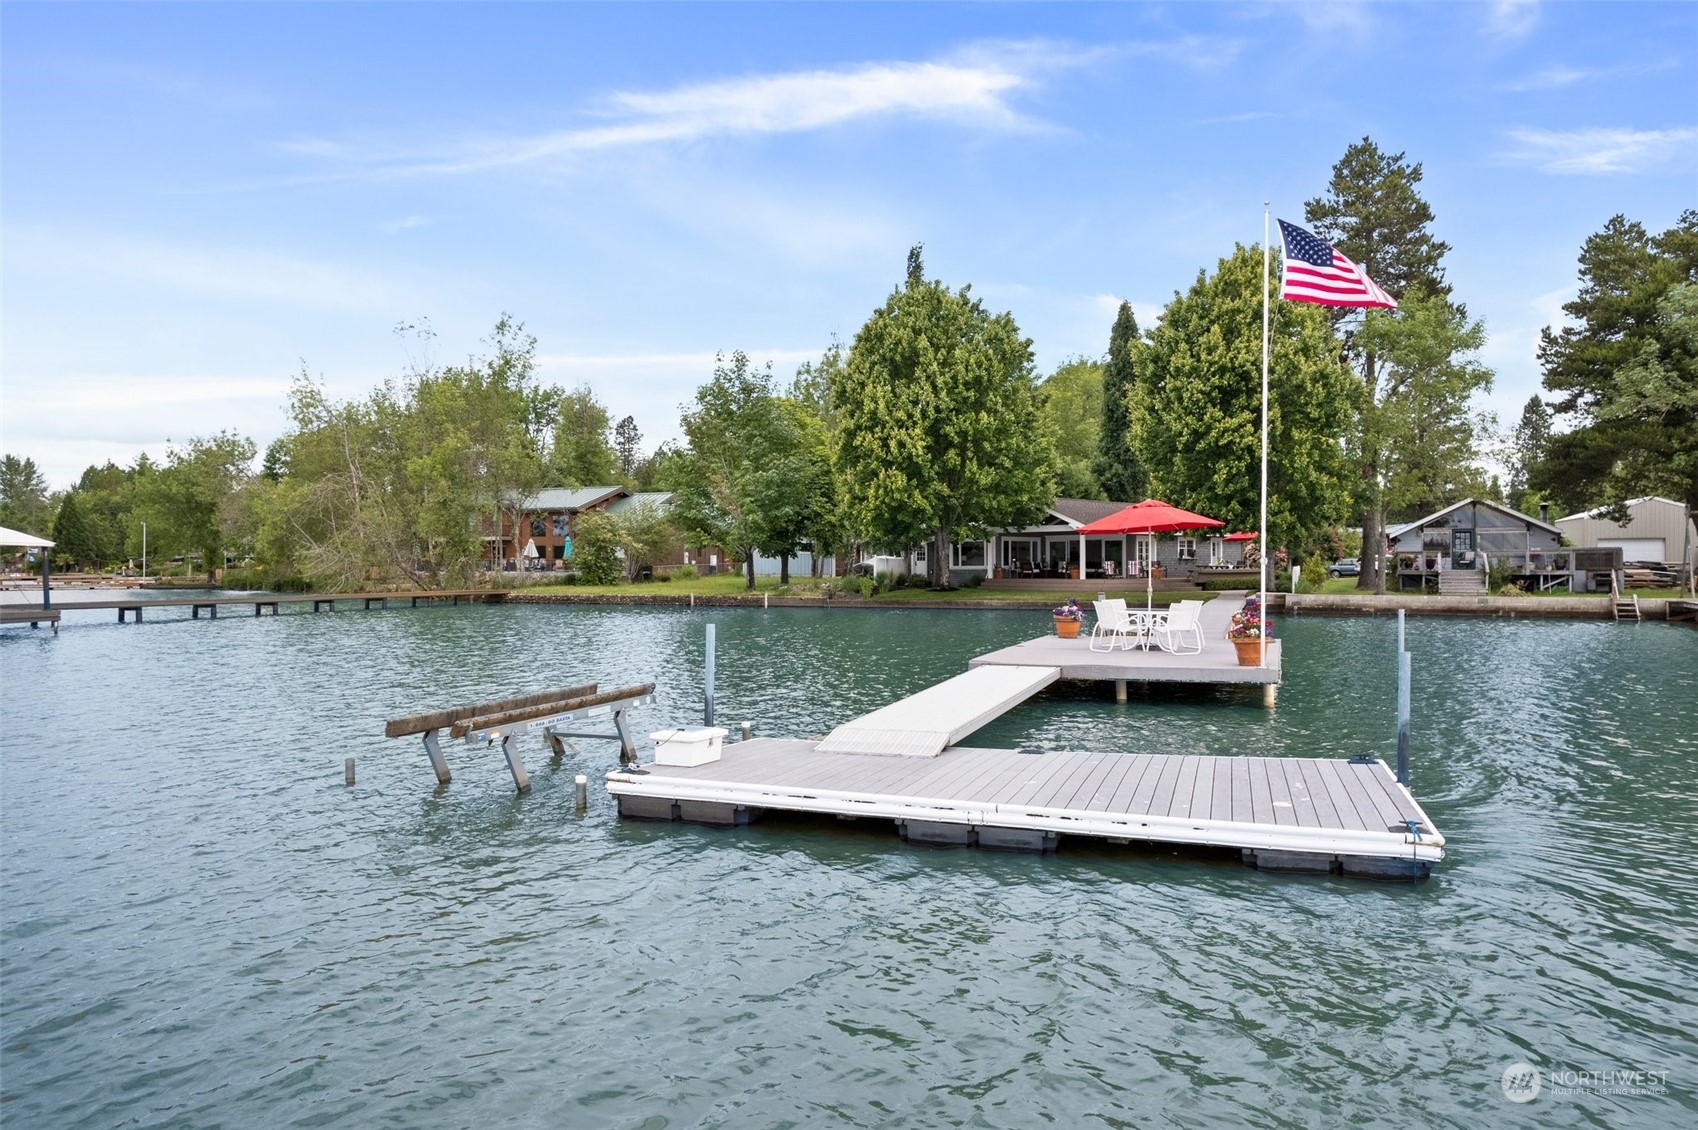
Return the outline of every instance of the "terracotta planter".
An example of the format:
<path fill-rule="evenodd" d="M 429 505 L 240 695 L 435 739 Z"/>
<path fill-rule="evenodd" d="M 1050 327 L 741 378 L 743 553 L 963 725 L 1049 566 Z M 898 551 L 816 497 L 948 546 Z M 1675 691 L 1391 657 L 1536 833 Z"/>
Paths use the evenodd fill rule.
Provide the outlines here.
<path fill-rule="evenodd" d="M 1258 666 L 1260 662 L 1262 641 L 1256 638 L 1240 639 L 1231 639 L 1235 648 L 1239 666 Z"/>
<path fill-rule="evenodd" d="M 1082 624 L 1082 620 L 1056 617 L 1054 621 L 1057 635 L 1061 638 L 1070 639 L 1078 638 Z"/>

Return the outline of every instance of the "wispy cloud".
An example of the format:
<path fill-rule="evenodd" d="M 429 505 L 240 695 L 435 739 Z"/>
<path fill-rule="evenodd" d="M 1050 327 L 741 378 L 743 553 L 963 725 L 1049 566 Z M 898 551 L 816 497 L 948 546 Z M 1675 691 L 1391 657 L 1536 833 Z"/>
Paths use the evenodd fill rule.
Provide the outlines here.
<path fill-rule="evenodd" d="M 1540 20 L 1539 0 L 1497 0 L 1489 6 L 1485 22 L 1485 33 L 1496 39 L 1504 41 L 1518 41 L 1530 35 Z"/>
<path fill-rule="evenodd" d="M 1665 162 L 1680 154 L 1698 151 L 1698 128 L 1687 127 L 1667 130 L 1637 130 L 1622 128 L 1600 128 L 1563 131 L 1532 129 L 1511 130 L 1508 135 L 1519 147 L 1505 155 L 1512 162 L 1530 164 L 1549 172 L 1579 174 L 1631 173 Z"/>
<path fill-rule="evenodd" d="M 878 118 L 945 121 L 970 129 L 1001 131 L 1040 129 L 1042 124 L 1016 110 L 1012 99 L 1038 85 L 1038 73 L 1059 64 L 1062 53 L 1028 45 L 1020 49 L 977 49 L 947 61 L 872 63 L 850 68 L 761 75 L 684 86 L 657 92 L 617 92 L 591 109 L 589 124 L 532 135 L 468 138 L 433 151 L 393 149 L 386 153 L 368 144 L 344 144 L 317 138 L 290 141 L 283 148 L 300 156 L 347 160 L 364 176 L 451 175 L 533 164 L 590 152 L 644 145 L 690 143 L 714 137 L 796 134 Z"/>
<path fill-rule="evenodd" d="M 974 44 L 935 60 L 875 62 L 837 68 L 738 77 L 654 91 L 621 91 L 605 96 L 582 112 L 582 124 L 540 133 L 464 137 L 438 145 L 410 146 L 371 140 L 339 141 L 318 137 L 300 138 L 280 144 L 288 154 L 342 165 L 319 179 L 376 179 L 465 174 L 548 163 L 600 152 L 640 146 L 685 145 L 717 138 L 777 136 L 815 132 L 859 122 L 908 120 L 945 123 L 965 130 L 996 133 L 1047 131 L 1055 127 L 1019 108 L 1020 100 L 1038 90 L 1053 73 L 1118 57 L 1155 57 L 1192 70 L 1215 70 L 1238 59 L 1243 46 L 1232 39 L 1188 36 L 1159 42 L 1139 41 L 1085 48 L 1041 40 Z"/>
<path fill-rule="evenodd" d="M 435 221 L 426 217 L 417 215 L 410 215 L 386 222 L 379 225 L 379 230 L 385 234 L 393 234 L 429 225 Z"/>

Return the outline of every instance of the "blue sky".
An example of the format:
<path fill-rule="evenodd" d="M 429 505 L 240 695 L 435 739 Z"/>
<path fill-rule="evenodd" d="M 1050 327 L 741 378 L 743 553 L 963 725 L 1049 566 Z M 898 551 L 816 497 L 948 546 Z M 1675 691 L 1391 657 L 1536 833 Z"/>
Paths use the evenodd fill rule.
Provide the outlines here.
<path fill-rule="evenodd" d="M 647 448 L 676 434 L 678 408 L 711 373 L 715 351 L 743 349 L 785 378 L 837 336 L 846 343 L 902 276 L 906 248 L 923 241 L 928 273 L 1013 313 L 1046 372 L 1073 355 L 1101 355 L 1119 299 L 1131 300 L 1143 325 L 1237 242 L 1260 242 L 1263 199 L 1289 220 L 1325 188 L 1333 163 L 1364 134 L 1422 164 L 1454 294 L 1486 322 L 1498 385 L 1486 404 L 1511 425 L 1538 384 L 1536 336 L 1573 294 L 1579 244 L 1618 211 L 1661 231 L 1698 200 L 1698 4 L 1456 3 L 1001 5 L 0 5 L 0 448 L 38 462 L 58 489 L 88 466 L 231 427 L 265 445 L 283 431 L 287 383 L 304 366 L 338 397 L 357 397 L 409 363 L 395 325 L 429 319 L 437 363 L 471 355 L 504 310 L 538 336 L 542 377 L 568 387 L 587 382 L 615 416 L 634 414 Z"/>

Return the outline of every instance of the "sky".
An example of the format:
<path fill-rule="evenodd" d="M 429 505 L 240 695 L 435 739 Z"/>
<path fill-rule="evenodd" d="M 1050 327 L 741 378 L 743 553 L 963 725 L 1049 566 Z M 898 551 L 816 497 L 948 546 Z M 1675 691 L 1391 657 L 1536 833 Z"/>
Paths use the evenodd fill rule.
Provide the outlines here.
<path fill-rule="evenodd" d="M 338 399 L 356 399 L 419 363 L 452 364 L 477 355 L 503 312 L 534 333 L 544 382 L 590 387 L 616 420 L 632 414 L 648 449 L 678 434 L 679 409 L 712 374 L 716 352 L 742 349 L 784 381 L 836 339 L 846 344 L 903 277 L 907 248 L 923 243 L 926 273 L 1013 314 L 1045 373 L 1074 357 L 1101 357 L 1118 304 L 1130 300 L 1142 326 L 1236 245 L 1261 242 L 1264 209 L 1297 222 L 1349 145 L 1365 137 L 1419 165 L 1454 296 L 1487 325 L 1494 390 L 1480 405 L 1510 427 L 1540 386 L 1537 335 L 1575 294 L 1580 244 L 1618 212 L 1661 232 L 1698 203 L 1698 3 L 710 4 L 38 4 L 0 3 L 0 451 L 35 460 L 55 490 L 72 486 L 83 469 L 232 429 L 265 446 L 284 432 L 289 382 L 304 371 Z"/>

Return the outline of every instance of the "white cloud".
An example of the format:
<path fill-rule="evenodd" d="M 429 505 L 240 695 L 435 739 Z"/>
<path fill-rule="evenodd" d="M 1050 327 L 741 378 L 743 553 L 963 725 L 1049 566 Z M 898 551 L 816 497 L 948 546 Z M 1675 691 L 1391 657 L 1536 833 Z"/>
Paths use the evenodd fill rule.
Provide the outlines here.
<path fill-rule="evenodd" d="M 1485 25 L 1486 32 L 1496 39 L 1508 41 L 1521 40 L 1530 34 L 1538 24 L 1540 17 L 1538 0 L 1497 0 L 1489 7 Z"/>
<path fill-rule="evenodd" d="M 1622 128 L 1601 128 L 1564 131 L 1533 129 L 1510 130 L 1509 135 L 1520 148 L 1505 155 L 1511 161 L 1533 165 L 1548 172 L 1586 174 L 1633 172 L 1664 162 L 1684 152 L 1691 153 L 1698 138 L 1698 127 L 1665 130 L 1637 130 Z"/>
<path fill-rule="evenodd" d="M 400 232 L 426 226 L 434 222 L 429 218 L 417 215 L 409 215 L 379 224 L 379 230 L 385 234 L 396 234 Z"/>

